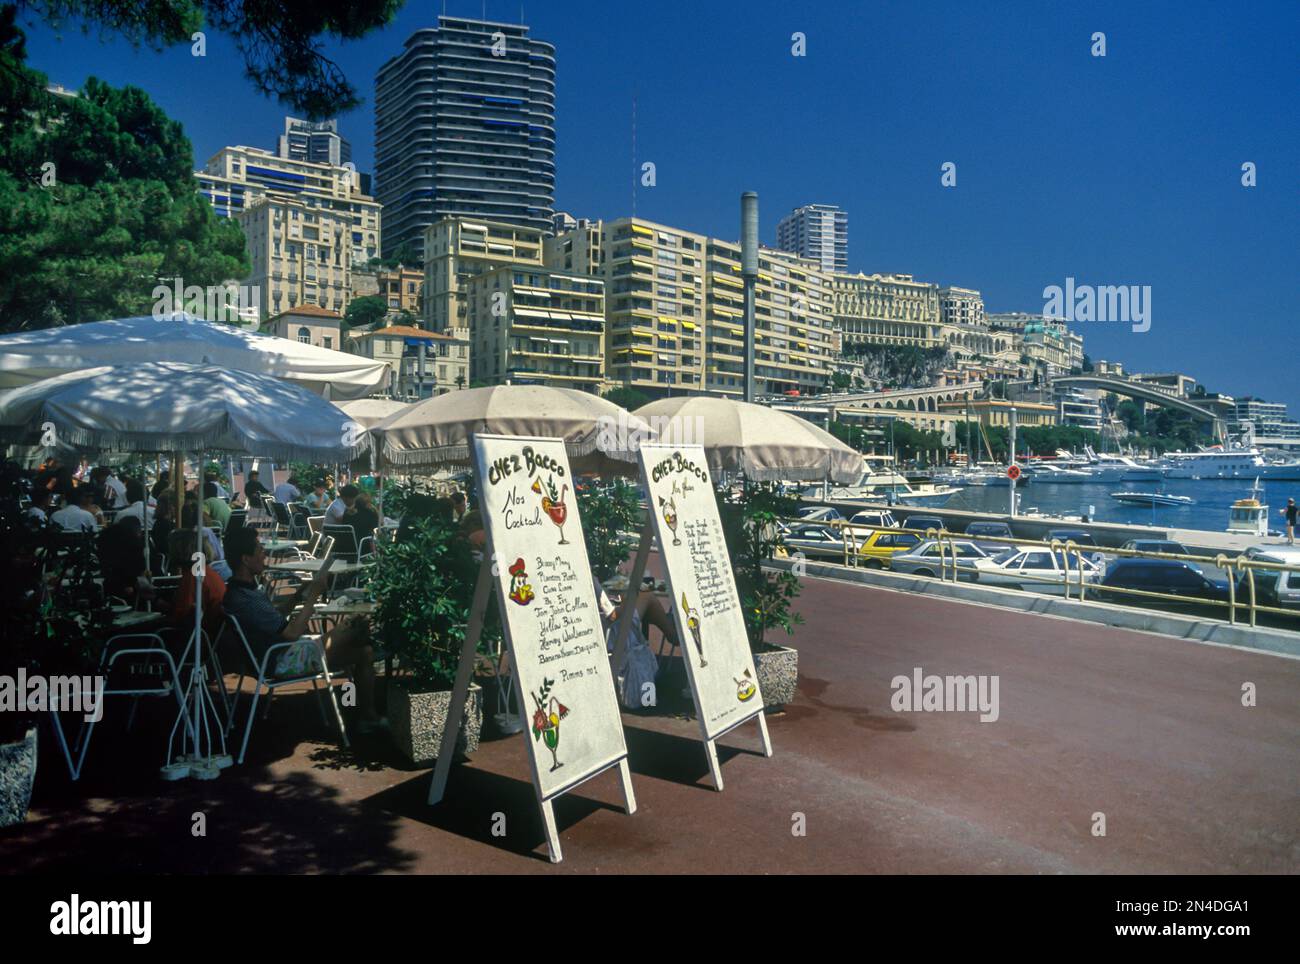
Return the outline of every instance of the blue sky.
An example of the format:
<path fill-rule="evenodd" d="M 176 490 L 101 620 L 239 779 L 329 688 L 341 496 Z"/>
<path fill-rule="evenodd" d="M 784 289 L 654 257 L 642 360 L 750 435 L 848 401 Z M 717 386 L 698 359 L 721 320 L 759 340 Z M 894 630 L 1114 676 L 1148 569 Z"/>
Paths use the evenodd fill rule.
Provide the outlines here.
<path fill-rule="evenodd" d="M 1152 325 L 1142 334 L 1123 323 L 1080 323 L 1090 356 L 1120 360 L 1135 370 L 1185 370 L 1214 390 L 1284 401 L 1300 416 L 1300 333 L 1294 288 L 1300 276 L 1296 179 L 1300 134 L 1296 106 L 1300 20 L 1295 3 L 923 3 L 657 2 L 653 4 L 531 1 L 523 11 L 534 35 L 557 45 L 557 206 L 580 217 L 629 215 L 633 201 L 632 100 L 637 99 L 637 162 L 654 161 L 658 184 L 637 190 L 636 214 L 684 228 L 735 239 L 742 190 L 760 192 L 763 241 L 772 243 L 778 218 L 802 202 L 836 203 L 848 210 L 851 270 L 908 272 L 923 280 L 979 288 L 989 311 L 1042 309 L 1048 284 L 1151 285 Z M 30 62 L 67 87 L 80 86 L 88 76 L 142 87 L 186 128 L 200 163 L 227 143 L 273 148 L 285 109 L 251 90 L 230 41 L 209 34 L 207 58 L 195 59 L 186 46 L 159 53 L 39 26 L 29 31 Z M 367 103 L 339 119 L 362 171 L 373 158 L 373 74 L 414 29 L 432 23 L 441 2 L 408 3 L 391 27 L 360 42 L 329 48 Z M 487 0 L 488 19 L 519 22 L 520 4 Z M 480 0 L 447 0 L 451 15 L 481 16 Z M 1241 186 L 1241 164 L 1256 163 L 1258 187 Z M 941 187 L 940 165 L 956 163 L 957 186 Z M 1093 32 L 1106 33 L 1106 57 L 1090 55 Z M 791 34 L 806 34 L 806 57 L 791 56 Z"/>

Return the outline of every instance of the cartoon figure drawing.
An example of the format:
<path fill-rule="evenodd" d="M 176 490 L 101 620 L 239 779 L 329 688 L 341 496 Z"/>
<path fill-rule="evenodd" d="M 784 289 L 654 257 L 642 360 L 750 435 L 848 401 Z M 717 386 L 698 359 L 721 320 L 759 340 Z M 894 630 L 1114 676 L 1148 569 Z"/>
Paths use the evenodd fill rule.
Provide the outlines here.
<path fill-rule="evenodd" d="M 560 721 L 568 715 L 570 710 L 549 693 L 555 680 L 544 678 L 543 685 L 537 693 L 532 694 L 536 705 L 532 727 L 535 741 L 541 738 L 552 755 L 553 761 L 552 772 L 564 765 L 558 761 L 557 753 Z"/>
<path fill-rule="evenodd" d="M 678 547 L 681 543 L 677 536 L 678 516 L 674 498 L 670 497 L 667 501 L 661 495 L 658 500 L 662 516 L 665 522 L 673 533 L 673 545 Z"/>
<path fill-rule="evenodd" d="M 698 610 L 691 607 L 684 591 L 681 600 L 681 606 L 687 618 L 687 626 L 693 638 L 700 657 L 700 667 L 708 666 L 702 650 L 700 628 L 700 615 Z"/>
<path fill-rule="evenodd" d="M 548 476 L 544 492 L 540 477 L 534 481 L 531 487 L 532 491 L 542 496 L 541 505 L 543 510 L 560 530 L 560 545 L 569 544 L 563 533 L 563 527 L 567 517 L 567 506 L 564 500 L 567 493 L 568 485 L 564 485 L 562 490 L 557 492 L 553 476 Z"/>
<path fill-rule="evenodd" d="M 752 676 L 749 670 L 745 669 L 743 673 L 743 678 L 739 679 L 733 677 L 733 681 L 737 683 L 737 697 L 740 702 L 746 702 L 754 697 L 757 691 L 757 687 L 753 681 Z"/>
<path fill-rule="evenodd" d="M 511 579 L 508 597 L 518 605 L 526 606 L 535 598 L 535 594 L 529 582 L 524 560 L 519 557 L 509 568 Z"/>

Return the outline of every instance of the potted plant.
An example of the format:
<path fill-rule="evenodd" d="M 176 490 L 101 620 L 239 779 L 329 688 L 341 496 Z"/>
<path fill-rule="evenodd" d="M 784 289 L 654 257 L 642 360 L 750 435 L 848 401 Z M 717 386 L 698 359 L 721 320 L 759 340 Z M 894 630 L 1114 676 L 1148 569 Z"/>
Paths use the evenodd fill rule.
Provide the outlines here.
<path fill-rule="evenodd" d="M 603 581 L 612 576 L 629 556 L 636 542 L 641 523 L 640 499 L 636 487 L 621 478 L 610 483 L 584 482 L 577 487 L 578 507 L 590 563 L 596 577 Z"/>
<path fill-rule="evenodd" d="M 378 605 L 375 621 L 386 653 L 396 660 L 397 669 L 388 691 L 391 730 L 398 747 L 415 765 L 426 765 L 436 759 L 448 715 L 478 569 L 470 547 L 446 512 L 422 519 L 410 526 L 402 541 L 386 548 L 370 581 L 370 590 Z M 477 749 L 482 723 L 482 693 L 478 684 L 471 685 L 457 742 L 458 751 L 467 754 Z M 500 625 L 487 618 L 478 651 L 486 653 Z M 496 611 L 489 605 L 487 617 Z"/>
<path fill-rule="evenodd" d="M 717 490 L 716 495 L 759 683 L 767 709 L 780 709 L 795 698 L 798 678 L 798 652 L 794 648 L 769 642 L 766 637 L 770 629 L 783 629 L 789 635 L 804 619 L 792 609 L 792 600 L 800 593 L 800 579 L 790 570 L 766 571 L 763 566 L 783 544 L 777 521 L 793 516 L 797 508 L 796 500 L 782 494 L 775 483 L 755 483 L 746 480 L 740 490 Z"/>

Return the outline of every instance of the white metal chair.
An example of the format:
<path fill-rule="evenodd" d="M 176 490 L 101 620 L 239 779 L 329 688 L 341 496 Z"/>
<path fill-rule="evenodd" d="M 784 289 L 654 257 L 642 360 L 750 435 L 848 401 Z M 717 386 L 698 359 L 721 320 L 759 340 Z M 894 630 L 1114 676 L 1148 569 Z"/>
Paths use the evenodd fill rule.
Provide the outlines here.
<path fill-rule="evenodd" d="M 133 700 L 127 723 L 128 731 L 133 724 L 139 700 L 143 696 L 174 697 L 181 712 L 184 708 L 183 696 L 176 663 L 161 637 L 155 633 L 126 633 L 113 636 L 106 642 L 100 661 L 98 675 L 107 678 L 118 660 L 127 656 L 144 656 L 147 664 L 156 660 L 165 673 L 157 686 L 129 686 L 122 688 L 111 688 L 106 685 L 101 695 L 102 701 L 111 696 L 131 696 Z M 73 747 L 69 748 L 57 712 L 50 713 L 56 738 L 67 764 L 73 781 L 78 780 L 82 772 L 95 725 L 102 718 L 104 706 L 101 701 L 96 719 L 83 720 Z M 154 645 L 129 647 L 114 650 L 114 645 L 127 640 L 148 640 Z M 187 731 L 193 732 L 188 717 L 183 717 Z"/>
<path fill-rule="evenodd" d="M 250 675 L 245 670 L 253 667 L 256 671 L 256 686 L 240 750 L 236 762 L 242 764 L 256 716 L 257 705 L 263 689 L 267 690 L 267 704 L 263 714 L 269 713 L 270 703 L 276 689 L 289 685 L 311 681 L 317 696 L 323 723 L 329 723 L 319 685 L 321 681 L 325 683 L 344 747 L 350 745 L 333 685 L 333 676 L 329 669 L 323 646 L 317 637 L 302 637 L 312 640 L 322 647 L 319 656 L 321 672 L 291 677 L 276 677 L 268 672 L 281 655 L 297 641 L 272 644 L 259 660 L 235 616 L 227 612 L 221 637 L 229 627 L 243 648 L 247 661 L 241 668 L 229 724 L 233 728 L 234 716 L 241 698 L 243 680 Z"/>

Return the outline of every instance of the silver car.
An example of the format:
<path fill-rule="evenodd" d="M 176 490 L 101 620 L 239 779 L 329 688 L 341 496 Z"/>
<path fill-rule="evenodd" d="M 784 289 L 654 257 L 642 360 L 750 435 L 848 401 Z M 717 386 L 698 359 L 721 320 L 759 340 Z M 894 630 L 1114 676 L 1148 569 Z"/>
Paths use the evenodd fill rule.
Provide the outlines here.
<path fill-rule="evenodd" d="M 953 572 L 955 551 L 958 580 L 979 581 L 983 572 L 988 569 L 996 568 L 996 564 L 987 552 L 971 541 L 940 542 L 936 540 L 925 540 L 910 551 L 893 556 L 890 560 L 890 569 L 896 572 L 931 577 L 937 576 L 942 569 L 946 576 Z"/>
<path fill-rule="evenodd" d="M 1063 595 L 1068 577 L 1069 584 L 1078 586 L 1081 566 L 1085 583 L 1095 583 L 1102 577 L 1102 568 L 1095 562 L 1077 553 L 1070 554 L 1068 562 L 1064 551 L 1033 547 L 1022 548 L 1014 547 L 1004 550 L 993 558 L 996 565 L 980 571 L 980 585 L 1004 586 L 1054 595 Z"/>

